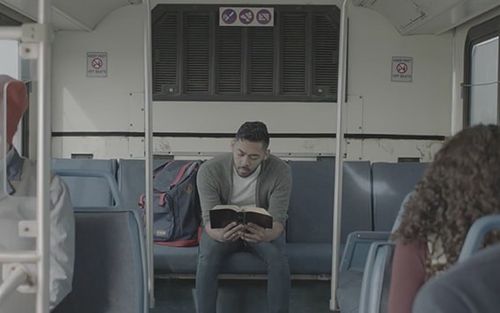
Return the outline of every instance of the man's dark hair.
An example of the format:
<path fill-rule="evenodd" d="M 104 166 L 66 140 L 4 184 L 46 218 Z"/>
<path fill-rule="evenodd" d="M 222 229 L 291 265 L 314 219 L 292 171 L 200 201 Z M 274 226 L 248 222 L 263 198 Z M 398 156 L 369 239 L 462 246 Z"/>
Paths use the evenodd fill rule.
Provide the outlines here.
<path fill-rule="evenodd" d="M 262 122 L 258 121 L 253 121 L 251 122 L 246 122 L 240 126 L 235 136 L 236 140 L 247 140 L 253 142 L 262 142 L 264 146 L 264 150 L 268 148 L 270 140 L 266 125 Z"/>

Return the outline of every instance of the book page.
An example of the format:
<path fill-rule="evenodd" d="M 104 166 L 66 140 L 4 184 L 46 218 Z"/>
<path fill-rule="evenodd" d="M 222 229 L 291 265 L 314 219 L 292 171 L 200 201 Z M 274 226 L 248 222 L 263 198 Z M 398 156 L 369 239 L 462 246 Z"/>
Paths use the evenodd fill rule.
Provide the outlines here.
<path fill-rule="evenodd" d="M 270 214 L 266 209 L 258 207 L 247 207 L 245 206 L 241 208 L 241 211 L 246 212 L 253 212 L 261 214 L 270 216 Z"/>
<path fill-rule="evenodd" d="M 237 212 L 243 211 L 241 210 L 243 209 L 235 205 L 217 205 L 210 210 L 230 209 L 233 210 Z"/>

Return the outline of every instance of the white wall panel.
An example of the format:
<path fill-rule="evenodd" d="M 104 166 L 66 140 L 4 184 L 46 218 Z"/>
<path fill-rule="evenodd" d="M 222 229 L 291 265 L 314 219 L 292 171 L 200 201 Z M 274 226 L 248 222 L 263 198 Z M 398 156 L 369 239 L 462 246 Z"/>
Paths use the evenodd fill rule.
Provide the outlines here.
<path fill-rule="evenodd" d="M 451 35 L 401 37 L 391 25 L 379 14 L 364 8 L 352 8 L 350 20 L 347 120 L 346 126 L 350 133 L 364 133 L 436 135 L 448 135 L 450 130 L 451 94 Z M 143 114 L 141 96 L 143 92 L 142 37 L 142 12 L 140 6 L 129 6 L 113 12 L 92 33 L 72 32 L 58 32 L 54 45 L 54 81 L 53 86 L 54 108 L 53 130 L 59 132 L 82 131 L 141 131 Z M 264 120 L 272 133 L 333 133 L 335 129 L 336 104 L 332 103 L 236 102 L 155 102 L 154 107 L 154 130 L 164 132 L 233 132 L 244 120 Z M 391 83 L 391 56 L 411 56 L 414 61 L 413 83 Z M 108 78 L 86 78 L 86 52 L 108 52 Z M 197 150 L 203 148 L 211 152 L 211 145 L 199 145 L 199 139 L 175 139 L 183 142 L 183 149 Z M 333 153 L 334 145 L 321 143 L 305 150 Z M 286 143 L 284 149 L 293 150 L 304 145 L 304 141 L 291 139 L 292 143 Z M 361 158 L 370 154 L 365 146 Z M 137 155 L 137 148 L 130 153 Z"/>

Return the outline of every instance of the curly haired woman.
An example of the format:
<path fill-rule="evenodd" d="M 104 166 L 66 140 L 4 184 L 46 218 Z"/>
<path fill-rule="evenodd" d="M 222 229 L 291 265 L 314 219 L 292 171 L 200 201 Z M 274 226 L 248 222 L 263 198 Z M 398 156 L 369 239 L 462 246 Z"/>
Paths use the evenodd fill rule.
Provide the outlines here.
<path fill-rule="evenodd" d="M 401 224 L 393 237 L 397 241 L 393 261 L 391 285 L 389 296 L 389 313 L 410 313 L 414 299 L 419 289 L 429 278 L 446 269 L 456 262 L 468 230 L 474 221 L 482 216 L 500 212 L 500 128 L 495 125 L 480 125 L 463 130 L 448 140 L 437 154 L 434 161 L 428 168 L 407 204 Z"/>

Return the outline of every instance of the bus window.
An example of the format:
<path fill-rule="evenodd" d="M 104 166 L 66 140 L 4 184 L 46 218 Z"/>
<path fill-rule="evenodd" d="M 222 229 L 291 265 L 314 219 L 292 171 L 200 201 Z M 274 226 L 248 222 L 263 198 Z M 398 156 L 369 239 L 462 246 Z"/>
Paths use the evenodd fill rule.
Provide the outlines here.
<path fill-rule="evenodd" d="M 500 57 L 499 43 L 500 33 L 500 15 L 473 27 L 469 29 L 467 36 L 465 48 L 464 71 L 464 126 L 470 126 L 481 123 L 486 124 L 490 123 L 494 124 L 498 124 L 500 117 L 500 99 L 499 95 L 500 87 L 500 79 L 499 75 Z"/>
<path fill-rule="evenodd" d="M 0 40 L 0 71 L 1 73 L 15 78 L 19 78 L 18 45 L 18 41 L 8 40 Z"/>
<path fill-rule="evenodd" d="M 495 37 L 473 45 L 471 56 L 471 78 L 470 101 L 470 125 L 482 123 L 489 124 L 498 124 L 498 82 L 499 78 L 498 74 L 499 52 L 499 36 Z"/>

